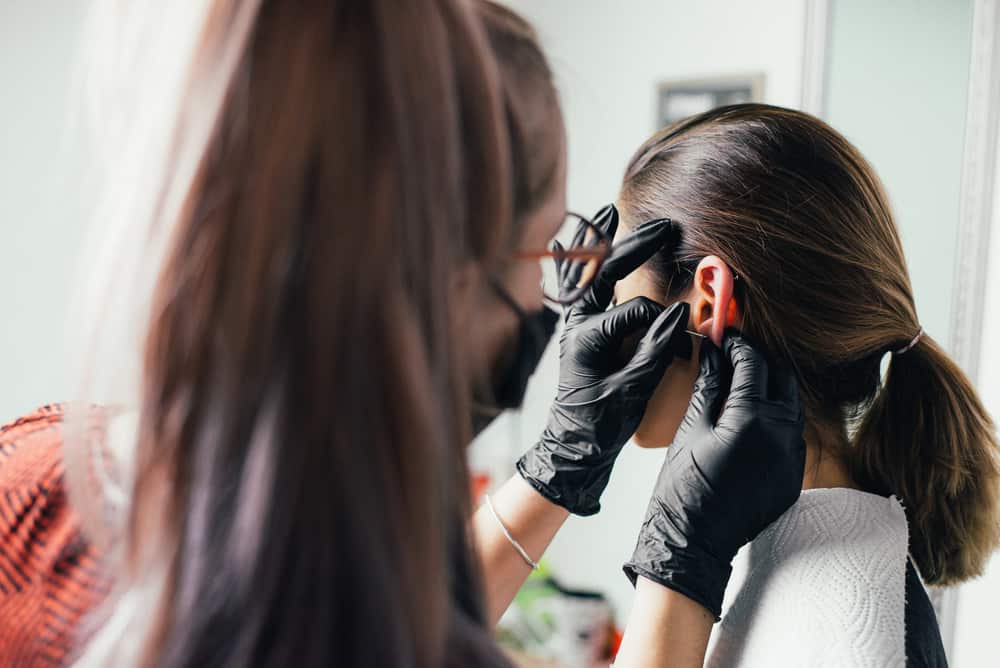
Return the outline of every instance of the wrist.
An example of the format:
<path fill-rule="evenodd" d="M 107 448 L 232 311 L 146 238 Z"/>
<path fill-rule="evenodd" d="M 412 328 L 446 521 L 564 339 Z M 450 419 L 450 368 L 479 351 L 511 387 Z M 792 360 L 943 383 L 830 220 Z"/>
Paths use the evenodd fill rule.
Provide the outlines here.
<path fill-rule="evenodd" d="M 725 590 L 732 572 L 731 560 L 719 559 L 689 543 L 683 549 L 675 546 L 667 546 L 658 540 L 647 542 L 640 536 L 639 544 L 632 559 L 623 566 L 624 573 L 634 585 L 640 576 L 679 593 L 696 602 L 707 610 L 717 622 L 720 618 Z"/>
<path fill-rule="evenodd" d="M 622 643 L 614 664 L 616 668 L 628 668 L 654 665 L 699 668 L 704 665 L 704 658 L 713 623 L 713 617 L 701 604 L 676 591 L 662 586 L 654 581 L 641 577 L 637 580 L 635 597 Z"/>
<path fill-rule="evenodd" d="M 539 494 L 549 501 L 576 515 L 589 516 L 596 514 L 600 511 L 600 497 L 606 487 L 610 474 L 611 465 L 603 462 L 597 465 L 586 466 L 566 456 L 566 453 L 548 448 L 544 439 L 527 451 L 516 463 L 516 469 L 521 478 Z"/>

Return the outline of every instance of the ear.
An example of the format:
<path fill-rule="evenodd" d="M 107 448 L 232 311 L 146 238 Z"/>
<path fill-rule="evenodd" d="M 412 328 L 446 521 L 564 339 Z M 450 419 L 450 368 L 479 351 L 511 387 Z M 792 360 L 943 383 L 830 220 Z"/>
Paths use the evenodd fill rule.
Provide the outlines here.
<path fill-rule="evenodd" d="M 731 270 L 719 257 L 713 255 L 704 257 L 696 268 L 693 289 L 694 293 L 691 314 L 696 331 L 710 338 L 716 346 L 721 346 L 724 330 L 729 326 L 738 326 L 739 310 L 733 295 L 733 276 Z"/>

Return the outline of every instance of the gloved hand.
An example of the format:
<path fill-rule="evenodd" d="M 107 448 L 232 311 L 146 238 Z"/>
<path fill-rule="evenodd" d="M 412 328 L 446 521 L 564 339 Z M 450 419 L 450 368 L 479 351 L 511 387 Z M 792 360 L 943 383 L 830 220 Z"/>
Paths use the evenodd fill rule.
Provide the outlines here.
<path fill-rule="evenodd" d="M 636 269 L 667 243 L 674 234 L 670 220 L 656 220 L 639 226 L 623 242 L 615 246 L 584 297 L 566 309 L 560 344 L 560 374 L 557 395 L 540 441 L 523 455 L 516 465 L 521 476 L 546 498 L 578 515 L 592 515 L 600 510 L 599 499 L 607 484 L 616 457 L 640 423 L 649 399 L 676 353 L 690 359 L 693 344 L 685 330 L 688 319 L 688 305 L 682 302 L 667 308 L 641 296 L 608 310 L 615 283 Z M 611 238 L 617 229 L 618 215 L 613 205 L 603 208 L 593 223 Z M 571 290 L 579 279 L 580 267 L 566 264 L 559 269 L 561 288 Z M 623 362 L 620 355 L 625 339 L 648 328 L 631 358 Z"/>
<path fill-rule="evenodd" d="M 672 445 L 668 449 L 632 559 L 623 568 L 634 584 L 638 574 L 675 590 L 705 606 L 718 620 L 734 554 L 788 509 L 800 496 L 805 457 L 803 412 L 794 374 L 769 368 L 763 354 L 737 333 L 727 330 L 722 352 L 706 339 L 702 343 L 700 372 L 689 408 Z M 727 362 L 731 363 L 732 383 L 726 382 L 729 370 Z"/>

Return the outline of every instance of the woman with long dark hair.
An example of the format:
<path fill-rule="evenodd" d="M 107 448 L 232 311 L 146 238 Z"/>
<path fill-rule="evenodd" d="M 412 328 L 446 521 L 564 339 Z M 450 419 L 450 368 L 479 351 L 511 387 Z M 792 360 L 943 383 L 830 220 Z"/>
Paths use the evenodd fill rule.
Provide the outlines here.
<path fill-rule="evenodd" d="M 650 221 L 611 249 L 618 218 L 610 208 L 580 226 L 570 246 L 549 245 L 565 218 L 565 143 L 551 76 L 528 25 L 494 5 L 453 0 L 284 2 L 219 0 L 164 8 L 150 33 L 126 21 L 129 46 L 149 48 L 165 27 L 183 25 L 191 56 L 158 61 L 107 53 L 116 67 L 135 66 L 140 74 L 129 126 L 140 140 L 108 142 L 117 179 L 101 216 L 106 264 L 97 266 L 83 290 L 100 315 L 82 330 L 81 395 L 113 409 L 71 413 L 66 422 L 66 482 L 115 585 L 104 610 L 95 613 L 79 658 L 81 665 L 241 666 L 262 665 L 484 666 L 505 664 L 488 631 L 569 513 L 594 514 L 617 455 L 641 419 L 649 396 L 675 356 L 691 356 L 687 305 L 666 308 L 642 298 L 610 308 L 614 284 L 675 239 L 671 220 Z M 718 388 L 732 376 L 731 396 L 691 406 L 691 419 L 718 424 L 675 448 L 690 455 L 659 487 L 675 492 L 661 506 L 674 534 L 645 547 L 669 577 L 641 588 L 639 603 L 674 628 L 621 665 L 690 661 L 684 629 L 711 618 L 703 602 L 720 596 L 728 578 L 727 559 L 796 500 L 802 477 L 801 412 L 794 378 L 776 369 L 762 386 L 766 361 L 748 341 L 734 334 L 720 349 L 704 347 L 702 382 Z M 518 472 L 472 520 L 464 447 L 498 410 L 520 404 L 526 383 L 560 317 L 542 301 L 540 256 L 559 263 L 558 282 L 545 290 L 562 312 L 560 387 L 545 432 L 518 462 Z M 768 473 L 774 485 L 765 492 L 721 484 L 731 466 Z M 635 351 L 622 359 L 622 344 L 637 336 Z M 159 63 L 166 68 L 154 79 L 143 69 Z M 121 364 L 134 349 L 140 360 Z"/>
<path fill-rule="evenodd" d="M 899 232 L 879 177 L 857 148 L 829 125 L 803 112 L 758 104 L 728 106 L 688 118 L 658 132 L 639 147 L 627 167 L 618 201 L 625 230 L 657 217 L 674 217 L 682 240 L 615 286 L 620 300 L 643 296 L 667 303 L 683 300 L 691 305 L 691 326 L 718 343 L 727 327 L 738 327 L 777 363 L 796 370 L 805 408 L 806 467 L 801 500 L 752 545 L 746 556 L 747 577 L 733 593 L 707 661 L 711 666 L 812 665 L 944 666 L 946 660 L 933 608 L 922 585 L 955 585 L 978 575 L 1000 543 L 1000 452 L 994 425 L 969 379 L 921 326 Z M 680 407 L 690 400 L 699 368 L 687 363 L 672 365 L 651 399 L 633 440 L 642 446 L 667 447 L 687 430 Z M 656 564 L 640 554 L 629 568 L 657 579 Z M 723 615 L 722 600 L 709 603 Z"/>

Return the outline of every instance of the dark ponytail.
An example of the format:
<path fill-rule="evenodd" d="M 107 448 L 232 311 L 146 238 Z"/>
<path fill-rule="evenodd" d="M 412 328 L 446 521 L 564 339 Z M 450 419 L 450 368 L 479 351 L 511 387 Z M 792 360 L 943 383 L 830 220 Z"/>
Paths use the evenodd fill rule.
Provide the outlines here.
<path fill-rule="evenodd" d="M 924 335 L 910 351 L 892 357 L 884 383 L 861 420 L 854 439 L 854 473 L 859 483 L 882 492 L 895 494 L 903 501 L 910 524 L 910 551 L 924 580 L 929 584 L 950 585 L 981 574 L 989 555 L 1000 542 L 1000 471 L 997 460 L 998 446 L 994 424 L 965 374 L 934 340 Z"/>
<path fill-rule="evenodd" d="M 212 66 L 230 28 L 229 11 L 246 7 L 238 0 L 214 0 L 180 117 L 199 118 L 204 89 L 225 85 L 224 101 L 178 218 L 154 222 L 170 226 L 172 242 L 154 292 L 145 347 L 136 475 L 121 580 L 126 597 L 144 596 L 138 634 L 118 633 L 106 665 L 210 666 L 485 666 L 506 664 L 485 626 L 478 574 L 466 531 L 470 503 L 464 449 L 470 434 L 465 340 L 458 331 L 452 278 L 472 261 L 491 271 L 505 252 L 512 225 L 509 150 L 499 73 L 481 24 L 469 3 L 453 0 L 318 0 L 261 2 L 232 76 L 218 77 Z"/>

